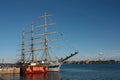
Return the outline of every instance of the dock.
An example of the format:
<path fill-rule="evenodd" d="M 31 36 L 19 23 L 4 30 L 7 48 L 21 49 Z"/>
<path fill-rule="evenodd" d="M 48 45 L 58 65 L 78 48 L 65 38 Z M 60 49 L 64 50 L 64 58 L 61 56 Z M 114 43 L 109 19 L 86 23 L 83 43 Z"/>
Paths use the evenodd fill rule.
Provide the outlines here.
<path fill-rule="evenodd" d="M 13 74 L 20 73 L 20 67 L 16 66 L 13 64 L 0 64 L 0 74 Z"/>
<path fill-rule="evenodd" d="M 20 68 L 14 67 L 2 67 L 4 68 L 0 68 L 0 74 L 13 74 L 20 73 Z"/>

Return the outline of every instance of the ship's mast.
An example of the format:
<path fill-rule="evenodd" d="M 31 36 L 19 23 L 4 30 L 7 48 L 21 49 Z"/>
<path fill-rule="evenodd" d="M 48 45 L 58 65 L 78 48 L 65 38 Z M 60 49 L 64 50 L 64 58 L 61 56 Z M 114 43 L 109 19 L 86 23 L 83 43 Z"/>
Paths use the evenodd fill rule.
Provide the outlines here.
<path fill-rule="evenodd" d="M 32 58 L 32 62 L 34 62 L 34 24 L 36 23 L 32 22 L 31 25 L 31 48 Z"/>
<path fill-rule="evenodd" d="M 41 15 L 41 18 L 44 18 L 44 42 L 45 52 L 46 58 L 45 56 L 45 61 L 48 62 L 48 53 L 49 55 L 48 48 L 48 36 L 47 25 L 48 27 L 47 20 L 46 21 L 47 17 L 52 16 L 50 15 L 45 13 L 42 17 Z"/>
<path fill-rule="evenodd" d="M 25 31 L 23 29 L 22 34 L 22 49 L 21 58 L 24 64 L 25 60 L 25 46 L 24 39 L 24 35 Z"/>

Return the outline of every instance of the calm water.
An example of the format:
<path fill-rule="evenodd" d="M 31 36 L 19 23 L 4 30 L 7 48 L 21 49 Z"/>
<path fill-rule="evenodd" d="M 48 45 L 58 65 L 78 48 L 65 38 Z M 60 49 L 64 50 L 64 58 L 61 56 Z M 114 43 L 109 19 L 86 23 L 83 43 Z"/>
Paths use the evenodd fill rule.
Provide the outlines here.
<path fill-rule="evenodd" d="M 61 71 L 59 73 L 55 72 L 50 72 L 46 74 L 38 74 L 30 75 L 32 74 L 21 76 L 18 74 L 8 74 L 0 75 L 0 80 L 120 80 L 120 64 L 93 64 L 87 65 L 83 64 L 85 65 L 81 64 L 71 64 L 67 65 L 65 64 L 61 67 Z"/>

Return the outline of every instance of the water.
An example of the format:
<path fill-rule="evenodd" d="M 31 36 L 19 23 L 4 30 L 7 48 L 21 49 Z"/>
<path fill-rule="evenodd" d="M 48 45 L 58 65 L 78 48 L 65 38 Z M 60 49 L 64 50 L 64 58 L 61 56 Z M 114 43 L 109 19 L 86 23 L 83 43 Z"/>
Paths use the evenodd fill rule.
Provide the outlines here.
<path fill-rule="evenodd" d="M 83 64 L 68 64 L 70 65 L 65 64 L 63 65 L 62 66 L 60 72 L 50 72 L 46 74 L 36 74 L 32 75 L 32 74 L 21 76 L 18 74 L 8 74 L 0 75 L 0 80 L 120 80 L 120 64 L 91 64 L 87 65 Z"/>
<path fill-rule="evenodd" d="M 85 64 L 83 65 L 79 64 L 81 65 L 77 65 L 73 64 L 74 65 L 67 65 L 62 67 L 64 67 L 61 71 L 62 80 L 120 80 L 120 64 L 95 64 L 85 65 Z"/>

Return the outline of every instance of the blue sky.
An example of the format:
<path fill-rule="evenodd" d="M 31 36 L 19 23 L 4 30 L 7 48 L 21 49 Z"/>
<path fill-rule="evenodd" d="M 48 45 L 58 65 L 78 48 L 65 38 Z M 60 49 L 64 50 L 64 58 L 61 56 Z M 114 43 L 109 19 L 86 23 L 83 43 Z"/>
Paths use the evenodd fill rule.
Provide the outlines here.
<path fill-rule="evenodd" d="M 56 22 L 57 29 L 63 33 L 66 39 L 69 40 L 70 45 L 72 45 L 81 53 L 74 58 L 79 59 L 84 59 L 93 58 L 100 53 L 102 53 L 106 55 L 103 57 L 109 57 L 107 56 L 115 55 L 120 57 L 120 4 L 119 6 L 120 2 L 119 0 L 0 0 L 0 50 L 0 54 L 1 58 L 0 59 L 5 58 L 14 58 L 19 52 L 16 50 L 20 48 L 21 37 L 21 33 L 22 29 L 28 27 L 27 25 L 31 23 L 33 21 L 40 21 L 37 17 L 41 15 L 45 12 L 55 15 L 52 18 L 54 22 Z M 64 54 L 63 55 L 61 50 L 60 56 L 63 56 L 68 54 L 69 53 Z M 65 53 L 64 50 L 63 53 Z"/>

